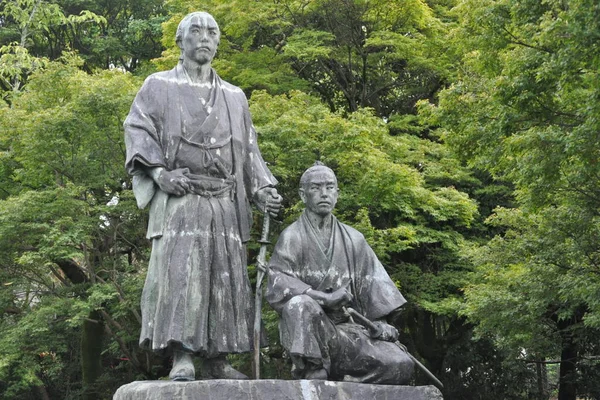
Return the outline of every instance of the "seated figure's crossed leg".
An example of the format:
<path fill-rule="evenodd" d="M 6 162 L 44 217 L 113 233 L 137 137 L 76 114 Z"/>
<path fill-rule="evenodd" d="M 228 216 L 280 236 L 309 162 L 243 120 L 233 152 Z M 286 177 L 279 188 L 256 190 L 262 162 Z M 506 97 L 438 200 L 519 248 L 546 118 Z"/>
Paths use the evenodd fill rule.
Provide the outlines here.
<path fill-rule="evenodd" d="M 306 294 L 294 297 L 287 303 L 282 312 L 280 324 L 280 334 L 283 346 L 291 356 L 293 364 L 293 377 L 304 379 L 316 372 L 318 376 L 323 368 L 328 375 L 331 368 L 331 359 L 328 342 L 336 333 L 335 326 L 329 319 L 319 304 Z"/>
<path fill-rule="evenodd" d="M 280 324 L 282 344 L 290 354 L 293 362 L 293 373 L 296 378 L 324 379 L 322 369 L 330 379 L 385 384 L 407 384 L 411 377 L 414 369 L 413 361 L 395 344 L 370 338 L 366 329 L 359 325 L 351 323 L 334 324 L 315 300 L 305 294 L 292 298 L 286 305 L 282 313 L 282 320 Z"/>
<path fill-rule="evenodd" d="M 331 352 L 337 356 L 332 360 L 332 368 L 331 375 L 332 379 L 364 383 L 389 384 L 399 385 L 408 383 L 413 375 L 414 363 L 403 350 L 394 343 L 370 338 L 366 329 L 359 325 L 351 323 L 336 324 L 337 332 L 334 347 Z"/>

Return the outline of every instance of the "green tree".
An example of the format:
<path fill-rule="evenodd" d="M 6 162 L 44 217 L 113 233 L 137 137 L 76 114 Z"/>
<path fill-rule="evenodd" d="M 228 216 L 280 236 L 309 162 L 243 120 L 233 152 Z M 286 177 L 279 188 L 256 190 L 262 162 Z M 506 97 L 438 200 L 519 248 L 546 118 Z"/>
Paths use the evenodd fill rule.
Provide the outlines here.
<path fill-rule="evenodd" d="M 117 2 L 105 0 L 74 1 L 66 0 L 45 1 L 39 0 L 12 0 L 0 3 L 0 12 L 2 31 L 0 38 L 0 46 L 4 46 L 2 53 L 21 55 L 17 60 L 13 58 L 4 61 L 5 67 L 20 68 L 23 75 L 30 66 L 26 59 L 22 58 L 23 51 L 14 47 L 24 48 L 34 57 L 54 60 L 60 57 L 64 51 L 75 51 L 85 60 L 83 67 L 89 72 L 97 68 L 106 69 L 116 67 L 130 71 L 134 71 L 145 61 L 158 56 L 162 50 L 160 39 L 162 33 L 160 24 L 166 19 L 162 0 L 128 1 Z M 13 82 L 10 86 L 15 87 L 15 73 L 13 73 Z M 3 87 L 6 91 L 7 82 L 3 81 Z"/>
<path fill-rule="evenodd" d="M 57 29 L 53 37 L 47 34 L 47 41 L 54 40 L 58 43 L 54 47 L 56 56 L 67 47 L 76 51 L 85 61 L 85 67 L 91 70 L 98 68 L 108 69 L 115 67 L 134 72 L 147 61 L 159 56 L 163 48 L 161 41 L 162 32 L 161 24 L 167 18 L 163 0 L 128 0 L 124 1 L 102 0 L 88 0 L 84 1 L 64 0 L 56 0 L 57 4 L 64 10 L 65 15 L 79 15 L 92 12 L 103 17 L 106 22 L 74 33 L 71 40 L 61 39 L 62 30 Z M 48 47 L 43 42 L 40 51 Z"/>
<path fill-rule="evenodd" d="M 560 360 L 559 399 L 572 400 L 578 395 L 596 396 L 598 389 L 592 359 L 597 356 L 598 314 L 597 232 L 598 228 L 599 172 L 597 161 L 600 101 L 598 82 L 599 60 L 598 46 L 600 11 L 594 1 L 463 1 L 455 10 L 460 23 L 451 36 L 463 66 L 458 72 L 458 81 L 440 94 L 439 107 L 423 106 L 423 112 L 432 116 L 434 122 L 442 126 L 443 136 L 470 165 L 514 185 L 518 210 L 499 209 L 489 221 L 501 233 L 487 244 L 472 251 L 472 260 L 478 268 L 477 282 L 468 288 L 465 314 L 478 324 L 478 331 L 493 336 L 499 344 L 510 344 L 514 351 L 523 348 L 529 358 L 544 362 L 544 358 Z"/>
<path fill-rule="evenodd" d="M 171 0 L 168 5 L 177 12 L 166 25 L 167 40 L 172 43 L 176 26 L 182 15 L 192 10 L 202 9 L 210 11 L 223 26 L 227 26 L 220 49 L 221 59 L 215 64 L 225 78 L 237 83 L 244 89 L 266 89 L 276 94 L 291 89 L 309 89 L 322 98 L 332 111 L 341 110 L 353 112 L 363 107 L 373 108 L 378 115 L 388 117 L 395 114 L 412 113 L 418 99 L 428 98 L 439 89 L 447 73 L 448 65 L 443 53 L 441 40 L 444 30 L 444 24 L 435 13 L 444 14 L 440 5 L 433 10 L 425 1 L 417 0 L 408 2 L 319 0 L 315 1 L 282 0 L 271 2 L 220 1 L 190 2 Z M 163 61 L 173 63 L 176 53 L 168 53 Z"/>
<path fill-rule="evenodd" d="M 529 193 L 507 169 L 484 168 L 488 163 L 464 157 L 481 170 L 475 177 L 443 142 L 448 139 L 465 155 L 471 139 L 458 140 L 463 127 L 472 128 L 468 116 L 484 117 L 486 111 L 452 98 L 456 85 L 440 97 L 440 108 L 423 106 L 423 116 L 412 115 L 418 99 L 431 99 L 444 82 L 464 73 L 479 76 L 483 95 L 486 76 L 470 58 L 475 50 L 488 57 L 486 69 L 499 67 L 482 49 L 492 49 L 492 42 L 467 33 L 480 22 L 468 18 L 483 10 L 461 1 L 454 14 L 447 12 L 453 1 L 413 1 L 401 3 L 332 0 L 256 2 L 220 1 L 193 2 L 167 1 L 168 16 L 161 45 L 155 38 L 165 12 L 161 2 L 65 1 L 47 2 L 19 0 L 9 3 L 25 12 L 3 11 L 1 43 L 18 42 L 5 48 L 4 53 L 31 60 L 26 63 L 5 58 L 0 73 L 7 70 L 4 90 L 13 92 L 0 107 L 0 281 L 5 289 L 0 295 L 0 390 L 15 398 L 109 398 L 117 385 L 140 377 L 155 378 L 168 374 L 168 360 L 137 352 L 139 321 L 136 312 L 150 244 L 144 239 L 145 212 L 137 210 L 123 168 L 122 121 L 141 81 L 119 71 L 99 71 L 111 64 L 146 74 L 142 61 L 167 49 L 155 63 L 162 70 L 176 65 L 179 51 L 173 43 L 176 26 L 184 13 L 201 8 L 213 13 L 224 31 L 215 68 L 224 78 L 242 87 L 249 96 L 263 154 L 277 177 L 286 202 L 285 224 L 291 222 L 301 211 L 297 190 L 300 174 L 318 158 L 336 170 L 342 190 L 336 214 L 363 232 L 410 303 L 397 321 L 408 347 L 447 384 L 446 398 L 523 398 L 536 391 L 532 385 L 535 368 L 515 356 L 515 346 L 501 346 L 501 337 L 484 331 L 486 313 L 475 305 L 483 301 L 475 294 L 487 291 L 485 269 L 471 267 L 486 255 L 472 244 L 476 236 L 510 232 L 506 224 L 482 224 L 478 218 L 497 204 L 508 205 L 505 185 L 488 182 L 492 175 L 518 187 L 521 201 Z M 272 310 L 265 313 L 272 345 L 267 354 L 269 377 L 285 377 L 289 372 L 277 345 L 276 318 Z M 31 24 L 24 45 L 19 44 L 24 28 L 16 21 L 28 21 L 35 5 L 53 10 L 39 25 Z M 76 49 L 82 58 L 61 53 L 66 48 Z M 443 125 L 447 131 L 432 132 L 429 124 Z M 532 234 L 536 224 L 515 226 Z M 480 338 L 471 335 L 474 323 L 480 324 Z M 446 30 L 463 13 L 454 33 Z M 241 356 L 234 361 L 246 369 L 248 360 Z M 586 330 L 585 341 L 594 339 L 592 330 Z M 60 22 L 62 17 L 76 20 L 71 25 Z M 463 288 L 467 288 L 468 302 L 462 302 Z M 587 319 L 572 326 L 579 332 Z M 453 48 L 441 41 L 446 37 L 454 42 Z M 468 261 L 460 253 L 471 248 Z M 466 67 L 457 66 L 465 53 Z M 581 371 L 593 364 L 578 364 Z M 430 383 L 420 375 L 418 383 Z"/>
<path fill-rule="evenodd" d="M 144 219 L 135 205 L 123 167 L 124 154 L 122 122 L 140 82 L 117 70 L 90 75 L 79 70 L 80 60 L 66 57 L 60 62 L 50 62 L 45 70 L 34 73 L 21 94 L 10 107 L 0 108 L 0 140 L 3 150 L 2 164 L 6 194 L 0 202 L 0 248 L 3 284 L 7 290 L 3 295 L 3 308 L 0 317 L 0 379 L 9 398 L 22 398 L 44 394 L 44 398 L 107 398 L 118 383 L 139 375 L 153 377 L 152 360 L 137 355 L 138 303 L 143 277 L 135 260 L 145 258 Z M 101 369 L 108 364 L 119 365 L 123 374 L 106 381 Z M 118 360 L 124 356 L 130 361 L 125 369 Z M 37 395 L 30 394 L 34 387 Z"/>
<path fill-rule="evenodd" d="M 62 28 L 64 37 L 75 36 L 77 32 L 84 30 L 87 25 L 106 23 L 105 19 L 89 11 L 82 11 L 80 15 L 65 15 L 57 4 L 38 0 L 15 0 L 4 2 L 0 6 L 0 17 L 2 18 L 3 34 L 0 38 L 0 54 L 3 54 L 0 58 L 0 90 L 11 90 L 17 93 L 26 80 L 28 74 L 43 66 L 45 54 L 38 54 L 40 40 L 45 51 L 55 58 L 59 57 L 63 50 L 68 50 L 67 45 L 58 48 L 46 40 L 49 34 L 56 25 Z"/>

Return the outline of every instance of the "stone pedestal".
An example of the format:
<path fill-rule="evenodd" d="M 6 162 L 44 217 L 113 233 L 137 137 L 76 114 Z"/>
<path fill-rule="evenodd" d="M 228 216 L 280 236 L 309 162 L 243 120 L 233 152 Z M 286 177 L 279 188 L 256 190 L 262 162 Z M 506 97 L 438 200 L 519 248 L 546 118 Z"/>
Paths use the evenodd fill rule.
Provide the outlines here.
<path fill-rule="evenodd" d="M 400 386 L 361 384 L 355 383 L 312 380 L 205 380 L 188 382 L 156 381 L 138 381 L 125 385 L 118 389 L 112 400 L 443 400 L 442 395 L 438 389 L 432 386 Z"/>

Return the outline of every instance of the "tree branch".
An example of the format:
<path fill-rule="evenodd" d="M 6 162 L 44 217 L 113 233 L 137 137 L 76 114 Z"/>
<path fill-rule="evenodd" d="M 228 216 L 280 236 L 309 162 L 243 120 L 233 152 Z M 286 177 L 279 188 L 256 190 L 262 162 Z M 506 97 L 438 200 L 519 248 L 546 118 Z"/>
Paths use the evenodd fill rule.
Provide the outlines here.
<path fill-rule="evenodd" d="M 551 50 L 543 47 L 539 47 L 532 45 L 526 43 L 522 41 L 512 33 L 504 26 L 500 28 L 507 33 L 513 40 L 509 40 L 510 43 L 516 44 L 529 48 L 536 50 L 545 52 L 551 54 L 552 52 Z"/>

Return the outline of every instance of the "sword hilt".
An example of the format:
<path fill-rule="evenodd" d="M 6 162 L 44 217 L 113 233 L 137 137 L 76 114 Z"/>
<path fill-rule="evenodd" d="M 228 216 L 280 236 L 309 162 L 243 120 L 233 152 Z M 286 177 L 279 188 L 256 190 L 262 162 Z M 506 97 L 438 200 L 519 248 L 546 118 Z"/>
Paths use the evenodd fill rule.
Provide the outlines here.
<path fill-rule="evenodd" d="M 358 320 L 359 324 L 364 326 L 369 332 L 372 338 L 376 338 L 380 337 L 383 331 L 381 327 L 374 323 L 370 320 L 359 313 L 351 307 L 342 307 L 343 311 L 348 315 Z"/>
<path fill-rule="evenodd" d="M 268 240 L 269 231 L 270 227 L 270 214 L 265 210 L 264 214 L 262 231 L 260 240 L 257 242 L 263 245 L 267 245 L 271 243 Z"/>

